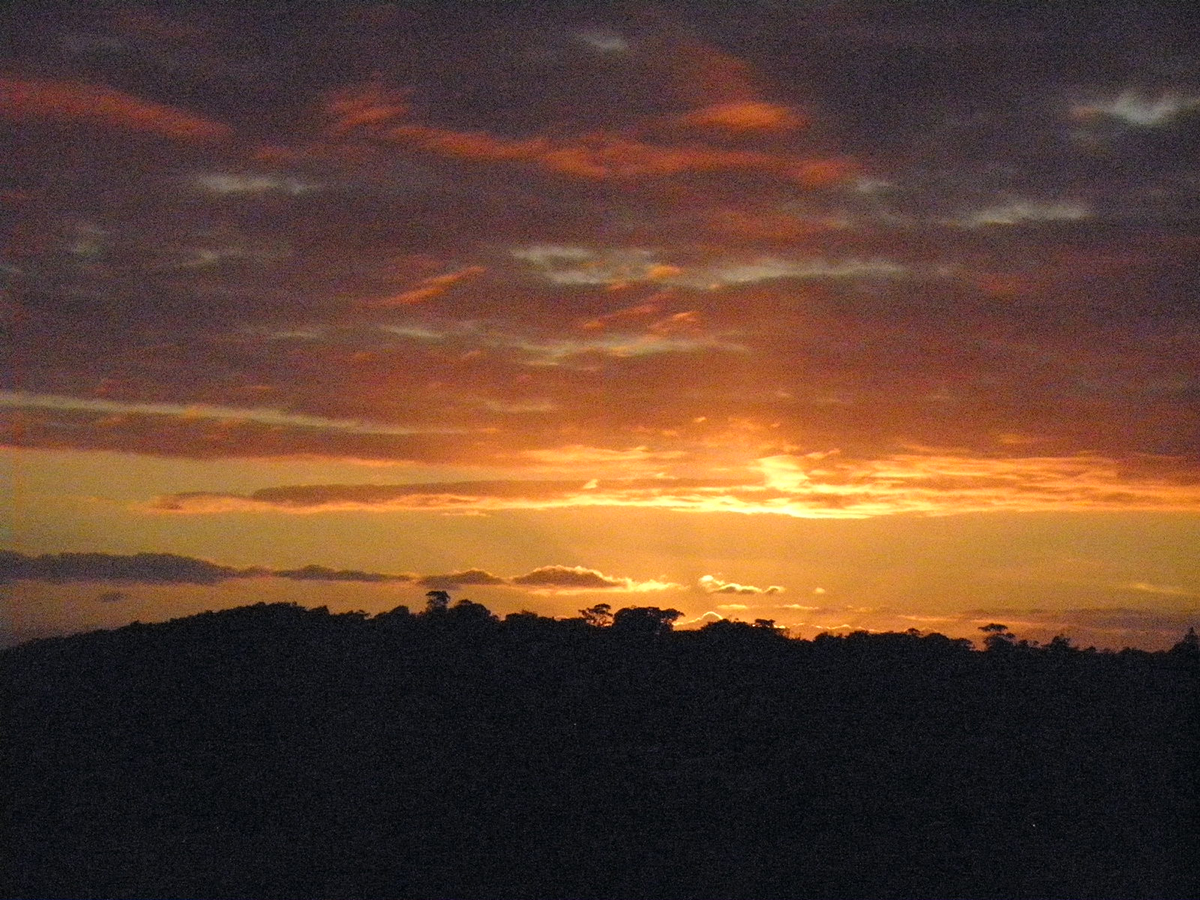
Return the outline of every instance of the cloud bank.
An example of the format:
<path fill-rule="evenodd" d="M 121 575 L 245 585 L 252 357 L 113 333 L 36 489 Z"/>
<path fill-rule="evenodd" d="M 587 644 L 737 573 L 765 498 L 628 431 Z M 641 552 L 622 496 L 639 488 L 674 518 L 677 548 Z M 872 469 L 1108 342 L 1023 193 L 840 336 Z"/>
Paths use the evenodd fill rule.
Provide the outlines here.
<path fill-rule="evenodd" d="M 111 582 L 148 585 L 171 584 L 211 585 L 235 579 L 277 578 L 295 581 L 409 585 L 432 590 L 455 590 L 477 586 L 519 588 L 541 593 L 572 593 L 583 591 L 643 592 L 682 589 L 682 585 L 666 582 L 609 576 L 597 570 L 579 566 L 550 565 L 536 568 L 524 574 L 507 577 L 476 569 L 434 574 L 388 573 L 341 569 L 313 564 L 294 569 L 275 569 L 259 566 L 238 568 L 191 557 L 165 553 L 141 553 L 126 555 L 95 552 L 47 554 L 32 556 L 12 551 L 0 551 L 0 583 L 19 581 L 70 582 Z M 120 599 L 111 591 L 107 596 L 112 600 Z"/>

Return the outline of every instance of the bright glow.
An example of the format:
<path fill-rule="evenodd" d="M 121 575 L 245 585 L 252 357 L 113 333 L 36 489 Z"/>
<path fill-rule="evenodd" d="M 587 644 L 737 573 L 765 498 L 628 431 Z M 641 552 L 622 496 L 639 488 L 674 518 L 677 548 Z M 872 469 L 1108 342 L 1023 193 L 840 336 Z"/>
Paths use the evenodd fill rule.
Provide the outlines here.
<path fill-rule="evenodd" d="M 871 461 L 842 460 L 835 454 L 810 454 L 803 456 L 779 455 L 758 460 L 763 480 L 743 482 L 678 479 L 670 477 L 593 479 L 574 481 L 463 482 L 451 485 L 376 485 L 368 492 L 357 486 L 293 487 L 250 495 L 197 494 L 162 497 L 151 508 L 172 513 L 210 513 L 234 511 L 320 512 L 333 509 L 362 511 L 551 509 L 601 507 L 780 515 L 803 518 L 850 519 L 913 513 L 941 515 L 1005 510 L 1027 512 L 1061 510 L 1151 509 L 1200 511 L 1200 486 L 1187 480 L 1177 483 L 1132 471 L 1126 474 L 1116 461 L 1096 457 L 985 459 L 965 457 L 902 455 Z M 642 465 L 656 458 L 642 447 L 630 452 L 569 448 L 557 456 L 549 451 L 530 452 L 538 459 L 559 464 L 591 460 L 593 464 Z"/>

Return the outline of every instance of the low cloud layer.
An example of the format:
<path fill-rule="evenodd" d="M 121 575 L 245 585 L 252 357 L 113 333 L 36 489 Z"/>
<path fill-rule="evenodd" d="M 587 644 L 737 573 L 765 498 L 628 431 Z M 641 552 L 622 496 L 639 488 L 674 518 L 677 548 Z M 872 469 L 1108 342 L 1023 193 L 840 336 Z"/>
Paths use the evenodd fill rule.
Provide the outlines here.
<path fill-rule="evenodd" d="M 156 584 L 171 583 L 196 584 L 212 584 L 232 578 L 247 577 L 248 571 L 199 559 L 166 553 L 141 553 L 130 555 L 118 555 L 103 553 L 65 553 L 31 556 L 9 551 L 0 551 L 0 582 L 16 580 L 39 580 L 56 582 L 107 581 Z"/>
<path fill-rule="evenodd" d="M 548 565 L 509 578 L 478 569 L 422 575 L 339 569 L 313 564 L 294 569 L 273 569 L 259 566 L 240 568 L 222 565 L 196 558 L 164 553 L 113 554 L 96 552 L 48 554 L 33 556 L 11 551 L 0 551 L 0 583 L 17 581 L 74 582 L 115 582 L 127 584 L 180 584 L 211 585 L 234 579 L 276 578 L 299 581 L 377 584 L 393 583 L 435 590 L 454 590 L 479 586 L 517 588 L 544 593 L 572 593 L 582 591 L 638 592 L 682 589 L 681 585 L 659 581 L 609 576 L 597 570 L 579 566 Z M 105 596 L 110 601 L 120 600 L 119 592 L 109 592 Z"/>

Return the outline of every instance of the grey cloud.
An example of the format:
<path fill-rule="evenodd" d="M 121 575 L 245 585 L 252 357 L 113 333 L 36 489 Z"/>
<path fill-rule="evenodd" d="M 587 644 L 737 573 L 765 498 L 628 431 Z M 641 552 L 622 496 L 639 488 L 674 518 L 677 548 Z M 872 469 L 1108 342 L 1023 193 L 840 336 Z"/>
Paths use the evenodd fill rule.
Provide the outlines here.
<path fill-rule="evenodd" d="M 355 570 L 338 570 L 314 564 L 291 570 L 276 570 L 270 573 L 277 577 L 295 580 L 330 581 L 379 583 L 383 582 L 406 582 L 414 580 L 414 576 L 407 574 L 388 574 Z"/>
<path fill-rule="evenodd" d="M 570 567 L 558 565 L 552 565 L 538 568 L 524 575 L 515 577 L 511 580 L 514 585 L 544 587 L 579 588 L 605 589 L 627 587 L 628 581 L 606 576 L 596 570 L 579 567 Z"/>
<path fill-rule="evenodd" d="M 450 590 L 465 586 L 487 586 L 502 585 L 507 583 L 506 579 L 480 569 L 470 569 L 462 571 L 444 574 L 427 575 L 415 580 L 417 585 L 437 590 Z"/>
<path fill-rule="evenodd" d="M 142 553 L 127 555 L 104 553 L 63 553 L 32 556 L 13 551 L 0 551 L 0 583 L 22 580 L 56 582 L 106 582 L 152 584 L 191 584 L 210 585 L 232 579 L 279 578 L 295 581 L 377 584 L 388 583 L 412 585 L 433 590 L 451 590 L 473 586 L 511 586 L 569 590 L 592 589 L 662 590 L 676 585 L 656 582 L 635 582 L 630 579 L 609 577 L 594 569 L 556 565 L 540 567 L 523 575 L 507 578 L 476 568 L 438 574 L 383 573 L 353 569 L 340 569 L 314 564 L 292 569 L 273 569 L 261 566 L 238 568 L 195 558 L 163 553 Z M 125 591 L 113 590 L 101 593 L 97 600 L 108 603 L 128 599 Z"/>
<path fill-rule="evenodd" d="M 227 579 L 243 577 L 243 570 L 194 558 L 165 553 L 144 553 L 121 555 L 95 552 L 50 554 L 30 556 L 10 551 L 0 551 L 0 581 L 25 580 L 39 580 L 57 582 L 98 581 L 165 583 L 213 584 Z"/>
<path fill-rule="evenodd" d="M 357 582 L 372 583 L 412 581 L 415 576 L 351 570 L 341 570 L 319 565 L 308 565 L 300 568 L 275 570 L 264 567 L 237 568 L 196 558 L 166 553 L 140 553 L 128 555 L 94 552 L 61 553 L 32 556 L 12 551 L 0 551 L 0 583 L 18 580 L 61 582 L 107 582 L 157 584 L 194 584 L 209 585 L 232 579 L 276 577 L 294 580 Z M 100 595 L 101 602 L 115 602 L 127 598 L 122 591 L 109 591 Z"/>
<path fill-rule="evenodd" d="M 490 481 L 410 484 L 404 485 L 339 485 L 287 486 L 261 489 L 245 497 L 253 502 L 280 506 L 311 507 L 349 503 L 359 505 L 389 504 L 404 500 L 413 500 L 413 505 L 420 506 L 424 497 L 430 506 L 468 505 L 480 498 L 495 497 L 511 500 L 533 500 L 560 495 L 567 491 L 583 487 L 579 481 Z"/>

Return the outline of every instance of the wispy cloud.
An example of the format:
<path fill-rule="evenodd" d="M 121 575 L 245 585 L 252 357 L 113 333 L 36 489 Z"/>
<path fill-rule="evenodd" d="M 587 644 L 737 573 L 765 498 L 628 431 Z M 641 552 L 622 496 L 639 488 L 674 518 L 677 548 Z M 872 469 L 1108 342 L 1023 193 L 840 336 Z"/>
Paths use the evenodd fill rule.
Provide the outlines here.
<path fill-rule="evenodd" d="M 660 142 L 632 137 L 625 133 L 595 130 L 577 134 L 538 134 L 515 138 L 480 129 L 469 130 L 415 121 L 406 98 L 372 83 L 336 92 L 325 99 L 323 111 L 329 122 L 326 139 L 339 142 L 351 140 L 397 145 L 444 157 L 481 163 L 531 165 L 556 175 L 592 181 L 632 181 L 700 174 L 756 173 L 807 186 L 826 186 L 846 179 L 857 168 L 847 159 L 800 155 L 790 151 L 732 148 L 716 142 Z M 684 127 L 713 129 L 724 132 L 787 132 L 802 126 L 804 119 L 784 106 L 746 99 L 708 104 L 677 120 Z"/>
<path fill-rule="evenodd" d="M 771 132 L 791 132 L 807 124 L 806 117 L 784 105 L 756 100 L 747 100 L 739 102 L 720 103 L 704 107 L 688 113 L 681 117 L 682 124 L 711 128 L 736 133 Z"/>
<path fill-rule="evenodd" d="M 1144 582 L 1130 582 L 1120 584 L 1116 586 L 1118 590 L 1165 597 L 1200 599 L 1200 594 L 1177 585 L 1167 585 Z"/>
<path fill-rule="evenodd" d="M 699 588 L 706 593 L 713 594 L 760 595 L 766 595 L 782 593 L 784 588 L 777 585 L 772 585 L 765 587 L 741 584 L 723 580 L 711 575 L 703 575 L 698 582 Z M 720 607 L 724 609 L 734 608 L 733 604 Z"/>
<path fill-rule="evenodd" d="M 1095 98 L 1073 104 L 1070 113 L 1078 120 L 1086 121 L 1105 118 L 1117 121 L 1129 127 L 1152 128 L 1168 125 L 1179 116 L 1200 109 L 1200 95 L 1184 93 L 1168 89 L 1155 94 L 1135 89 L 1126 89 L 1113 96 Z"/>
<path fill-rule="evenodd" d="M 359 434 L 404 435 L 423 433 L 462 433 L 463 429 L 439 427 L 421 428 L 389 425 L 292 413 L 266 408 L 240 408 L 199 403 L 133 402 L 103 398 L 40 394 L 28 392 L 0 390 L 0 408 L 58 410 L 136 416 L 160 416 L 186 420 L 215 420 L 336 431 Z"/>
<path fill-rule="evenodd" d="M 0 116 L 23 122 L 38 122 L 88 124 L 133 131 L 148 132 L 177 140 L 196 141 L 214 141 L 229 139 L 234 132 L 226 125 L 171 106 L 140 98 L 109 86 L 71 80 L 0 77 Z"/>
<path fill-rule="evenodd" d="M 728 255 L 701 263 L 663 260 L 659 253 L 643 248 L 617 248 L 595 249 L 566 245 L 534 245 L 510 250 L 511 256 L 529 263 L 547 280 L 555 284 L 617 286 L 640 282 L 704 290 L 784 279 L 820 280 L 833 279 L 893 279 L 909 275 L 909 267 L 885 258 L 853 258 L 832 260 L 820 257 L 786 259 L 774 256 L 736 257 Z"/>
<path fill-rule="evenodd" d="M 292 196 L 299 196 L 322 189 L 322 184 L 295 176 L 261 172 L 209 172 L 194 176 L 191 180 L 198 188 L 215 195 L 224 197 L 246 195 L 257 195 L 277 193 Z"/>
<path fill-rule="evenodd" d="M 856 169 L 848 160 L 810 158 L 789 154 L 706 146 L 657 144 L 600 132 L 567 139 L 543 137 L 516 139 L 497 136 L 484 131 L 461 131 L 423 124 L 397 124 L 375 133 L 376 139 L 417 148 L 439 155 L 478 162 L 532 164 L 554 174 L 595 181 L 630 181 L 698 174 L 758 173 L 805 186 L 825 186 L 848 178 Z"/>
<path fill-rule="evenodd" d="M 486 271 L 483 266 L 473 265 L 455 271 L 428 277 L 422 280 L 415 286 L 394 295 L 365 302 L 366 307 L 376 307 L 406 306 L 425 302 L 443 295 L 456 284 L 476 276 Z"/>

